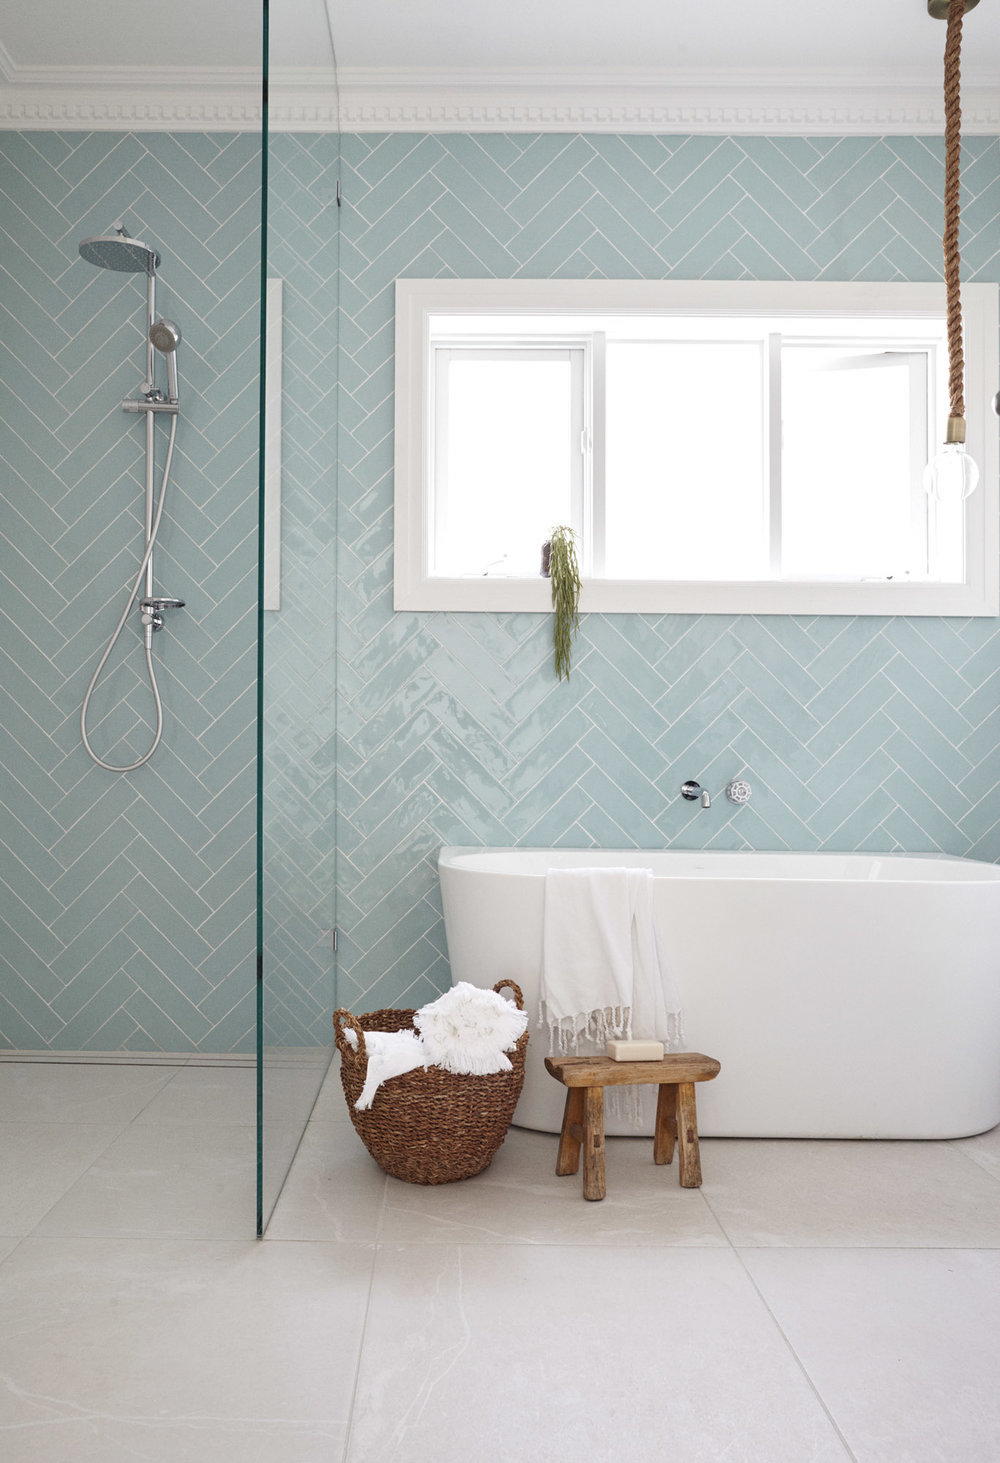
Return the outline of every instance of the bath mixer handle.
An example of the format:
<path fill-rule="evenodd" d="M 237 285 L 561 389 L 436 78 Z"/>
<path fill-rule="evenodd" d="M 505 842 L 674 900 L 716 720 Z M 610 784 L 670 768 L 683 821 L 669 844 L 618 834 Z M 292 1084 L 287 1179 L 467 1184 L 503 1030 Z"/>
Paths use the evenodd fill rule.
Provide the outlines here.
<path fill-rule="evenodd" d="M 751 796 L 751 788 L 748 782 L 741 779 L 734 779 L 727 785 L 726 794 L 730 802 L 739 806 L 748 802 Z"/>

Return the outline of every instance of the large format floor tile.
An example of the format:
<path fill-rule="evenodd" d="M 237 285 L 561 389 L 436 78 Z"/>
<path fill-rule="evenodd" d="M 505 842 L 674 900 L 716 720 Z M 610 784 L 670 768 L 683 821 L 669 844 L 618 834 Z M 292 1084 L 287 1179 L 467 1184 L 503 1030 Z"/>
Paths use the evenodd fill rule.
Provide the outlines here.
<path fill-rule="evenodd" d="M 46 1122 L 76 1124 L 118 1124 L 121 1129 L 135 1119 L 169 1082 L 177 1069 L 146 1065 L 1 1062 L 0 1067 L 0 1122 Z"/>
<path fill-rule="evenodd" d="M 29 1234 L 38 1223 L 114 1141 L 120 1133 L 120 1124 L 105 1125 L 5 1122 L 0 1124 L 0 1235 L 17 1236 Z"/>
<path fill-rule="evenodd" d="M 35 1233 L 52 1236 L 181 1236 L 222 1239 L 253 1234 L 255 1217 L 255 1130 L 251 1126 L 166 1126 L 133 1124 L 120 1135 L 50 1209 Z"/>
<path fill-rule="evenodd" d="M 752 1250 L 743 1257 L 763 1295 L 860 1463 L 993 1463 L 1000 1455 L 1000 1253 L 927 1250 Z"/>
<path fill-rule="evenodd" d="M 712 1139 L 703 1141 L 704 1196 L 730 1241 L 737 1246 L 1000 1246 L 1000 1182 L 947 1142 L 866 1142 Z"/>
<path fill-rule="evenodd" d="M 387 1179 L 348 1125 L 318 1122 L 309 1123 L 267 1229 L 268 1238 L 291 1240 L 327 1240 L 364 1241 L 379 1238 Z"/>
<path fill-rule="evenodd" d="M 186 1067 L 174 1074 L 136 1119 L 136 1125 L 193 1125 L 197 1126 L 227 1124 L 249 1126 L 256 1122 L 257 1074 L 253 1068 L 233 1067 Z"/>
<path fill-rule="evenodd" d="M 257 1075 L 254 1067 L 221 1066 L 190 1066 L 177 1071 L 135 1119 L 138 1124 L 193 1124 L 201 1127 L 205 1122 L 250 1125 L 256 1123 L 257 1101 Z M 266 1122 L 299 1121 L 300 1127 L 307 1121 L 324 1075 L 315 1065 L 295 1064 L 284 1066 L 274 1063 L 266 1069 L 263 1084 L 263 1111 Z"/>
<path fill-rule="evenodd" d="M 651 1140 L 622 1138 L 606 1140 L 607 1197 L 594 1203 L 583 1199 L 581 1175 L 556 1177 L 557 1136 L 513 1129 L 488 1170 L 472 1179 L 431 1188 L 388 1179 L 382 1237 L 385 1241 L 430 1242 L 647 1245 L 727 1245 L 727 1240 L 699 1191 L 679 1187 L 677 1163 L 657 1167 L 653 1161 Z"/>
<path fill-rule="evenodd" d="M 340 1057 L 336 1051 L 321 1088 L 311 1115 L 311 1120 L 317 1122 L 334 1122 L 349 1124 L 351 1120 L 340 1076 Z"/>
<path fill-rule="evenodd" d="M 293 1463 L 334 1463 L 342 1457 L 371 1270 L 371 1248 L 241 1242 L 30 1239 L 0 1266 L 0 1453 L 12 1463 Z"/>
<path fill-rule="evenodd" d="M 346 1463 L 468 1463 L 468 1459 L 503 1458 L 523 1463 L 573 1463 L 582 1459 L 671 1459 L 691 1463 L 848 1463 L 849 1456 L 735 1254 L 712 1250 L 418 1245 L 382 1248 L 379 1252 Z"/>

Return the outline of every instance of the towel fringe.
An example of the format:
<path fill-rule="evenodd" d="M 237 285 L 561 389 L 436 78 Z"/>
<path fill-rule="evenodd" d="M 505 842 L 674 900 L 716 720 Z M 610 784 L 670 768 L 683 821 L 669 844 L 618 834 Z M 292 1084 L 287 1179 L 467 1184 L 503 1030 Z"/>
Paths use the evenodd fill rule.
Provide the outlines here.
<path fill-rule="evenodd" d="M 631 1007 L 611 1007 L 599 1008 L 560 1018 L 550 1017 L 544 999 L 539 1002 L 539 1024 L 549 1031 L 550 1051 L 560 1055 L 579 1054 L 582 1042 L 595 1043 L 602 1051 L 607 1041 L 613 1039 L 629 1039 L 631 1035 Z"/>
<path fill-rule="evenodd" d="M 607 1041 L 613 1039 L 630 1039 L 632 1035 L 632 1012 L 630 1007 L 610 1007 L 581 1013 L 574 1018 L 549 1019 L 545 1001 L 539 1001 L 539 1024 L 549 1032 L 550 1055 L 591 1055 L 583 1047 L 594 1044 L 602 1055 Z M 620 1085 L 605 1090 L 605 1112 L 607 1117 L 627 1124 L 638 1132 L 644 1125 L 642 1089 L 635 1085 Z M 681 1011 L 667 1011 L 666 1047 L 668 1051 L 684 1050 L 685 1045 L 683 1018 Z"/>

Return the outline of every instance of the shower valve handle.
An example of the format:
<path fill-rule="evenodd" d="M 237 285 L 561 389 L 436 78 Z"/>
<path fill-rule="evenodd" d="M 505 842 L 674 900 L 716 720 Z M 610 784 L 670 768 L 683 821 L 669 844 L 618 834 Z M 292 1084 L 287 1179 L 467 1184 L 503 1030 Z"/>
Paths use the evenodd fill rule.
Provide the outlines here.
<path fill-rule="evenodd" d="M 122 411 L 135 414 L 152 412 L 179 415 L 179 404 L 175 401 L 140 398 L 125 398 L 122 403 Z"/>

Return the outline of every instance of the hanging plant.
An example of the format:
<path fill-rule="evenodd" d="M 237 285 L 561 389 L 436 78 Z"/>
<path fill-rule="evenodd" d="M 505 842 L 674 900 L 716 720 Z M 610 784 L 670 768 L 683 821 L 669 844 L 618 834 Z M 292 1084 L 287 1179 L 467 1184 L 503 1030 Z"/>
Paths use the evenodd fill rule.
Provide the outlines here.
<path fill-rule="evenodd" d="M 551 579 L 551 596 L 554 613 L 553 636 L 555 669 L 559 679 L 569 679 L 572 641 L 579 628 L 579 599 L 582 586 L 575 546 L 574 531 L 563 524 L 553 529 L 549 539 L 542 547 L 542 573 Z"/>

